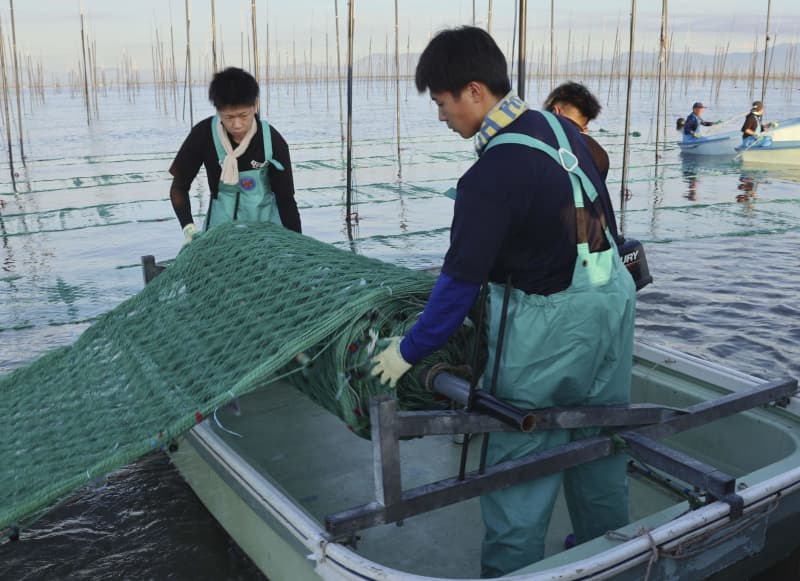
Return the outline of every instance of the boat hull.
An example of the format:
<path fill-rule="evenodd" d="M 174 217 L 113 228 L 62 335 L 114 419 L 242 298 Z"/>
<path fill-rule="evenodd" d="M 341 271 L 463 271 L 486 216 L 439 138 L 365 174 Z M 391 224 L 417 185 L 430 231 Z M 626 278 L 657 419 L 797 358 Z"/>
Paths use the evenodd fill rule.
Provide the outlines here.
<path fill-rule="evenodd" d="M 743 162 L 747 164 L 762 165 L 774 165 L 800 167 L 800 141 L 773 141 L 769 146 L 761 147 L 755 147 L 742 151 L 741 156 Z"/>
<path fill-rule="evenodd" d="M 741 134 L 738 132 L 732 132 L 713 136 L 703 137 L 689 141 L 677 142 L 682 154 L 694 156 L 732 156 L 736 154 L 736 147 L 741 144 Z"/>
<path fill-rule="evenodd" d="M 403 526 L 385 525 L 362 532 L 357 547 L 331 541 L 323 528 L 324 515 L 363 502 L 372 489 L 370 444 L 348 433 L 337 419 L 286 386 L 243 400 L 243 417 L 252 416 L 252 423 L 221 412 L 219 426 L 207 420 L 187 434 L 172 457 L 182 475 L 213 514 L 262 571 L 273 581 L 304 579 L 375 579 L 390 580 L 478 578 L 482 530 L 477 498 L 409 519 Z M 631 477 L 632 524 L 620 530 L 618 539 L 599 538 L 564 552 L 560 545 L 570 528 L 562 498 L 558 501 L 548 535 L 546 559 L 515 573 L 530 581 L 584 579 L 641 580 L 649 569 L 651 579 L 696 579 L 724 573 L 726 581 L 743 580 L 786 555 L 800 543 L 792 532 L 800 523 L 800 410 L 794 397 L 787 410 L 754 410 L 720 421 L 729 433 L 722 441 L 715 426 L 703 426 L 678 437 L 669 444 L 698 454 L 704 460 L 736 476 L 744 506 L 744 517 L 731 521 L 729 505 L 718 501 L 693 511 L 673 497 Z M 719 385 L 731 390 L 747 389 L 759 382 L 755 378 L 669 350 L 638 343 L 634 382 L 640 399 L 683 407 L 713 395 Z M 425 437 L 403 443 L 404 487 L 435 480 L 438 473 L 452 475 L 460 452 L 449 437 Z"/>

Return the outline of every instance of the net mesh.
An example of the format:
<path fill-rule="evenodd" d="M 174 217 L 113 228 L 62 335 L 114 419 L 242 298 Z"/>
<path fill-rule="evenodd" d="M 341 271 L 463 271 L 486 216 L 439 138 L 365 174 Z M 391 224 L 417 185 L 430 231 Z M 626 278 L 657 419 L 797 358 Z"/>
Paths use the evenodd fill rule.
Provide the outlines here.
<path fill-rule="evenodd" d="M 0 416 L 4 418 L 0 440 L 0 528 L 25 522 L 87 482 L 166 444 L 233 398 L 284 377 L 325 408 L 338 415 L 358 435 L 369 436 L 368 401 L 371 395 L 389 391 L 369 375 L 370 356 L 379 338 L 404 334 L 421 312 L 434 281 L 431 275 L 360 256 L 269 224 L 219 226 L 197 238 L 180 253 L 173 264 L 135 296 L 99 318 L 74 344 L 49 352 L 31 364 L 0 378 Z M 413 368 L 398 384 L 397 395 L 401 409 L 438 409 L 450 404 L 427 391 Z M 475 330 L 465 323 L 444 348 L 419 365 L 469 361 Z"/>

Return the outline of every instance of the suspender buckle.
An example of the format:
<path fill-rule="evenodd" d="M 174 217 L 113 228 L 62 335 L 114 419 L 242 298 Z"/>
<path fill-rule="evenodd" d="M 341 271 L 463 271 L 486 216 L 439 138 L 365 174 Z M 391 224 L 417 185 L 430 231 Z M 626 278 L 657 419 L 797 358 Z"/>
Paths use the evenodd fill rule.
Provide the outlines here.
<path fill-rule="evenodd" d="M 578 165 L 578 158 L 569 150 L 562 147 L 558 150 L 559 157 L 562 167 L 568 172 L 572 172 Z"/>

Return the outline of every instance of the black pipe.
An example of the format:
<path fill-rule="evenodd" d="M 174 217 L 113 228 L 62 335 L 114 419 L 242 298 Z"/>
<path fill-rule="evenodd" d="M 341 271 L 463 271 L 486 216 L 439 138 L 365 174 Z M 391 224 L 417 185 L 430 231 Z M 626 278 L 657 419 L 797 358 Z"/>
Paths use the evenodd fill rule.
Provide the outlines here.
<path fill-rule="evenodd" d="M 530 432 L 534 430 L 536 422 L 534 414 L 527 410 L 522 410 L 483 391 L 477 389 L 472 396 L 472 409 L 486 413 L 524 432 Z M 465 406 L 470 396 L 470 385 L 468 381 L 444 371 L 441 371 L 428 381 L 434 391 Z"/>

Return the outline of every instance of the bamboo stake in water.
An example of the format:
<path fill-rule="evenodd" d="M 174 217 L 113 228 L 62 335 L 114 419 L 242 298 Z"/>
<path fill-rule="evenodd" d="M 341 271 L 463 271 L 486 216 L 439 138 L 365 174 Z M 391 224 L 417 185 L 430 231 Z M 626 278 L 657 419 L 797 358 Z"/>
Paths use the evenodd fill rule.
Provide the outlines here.
<path fill-rule="evenodd" d="M 666 25 L 667 27 L 666 16 L 667 0 L 662 0 L 662 9 L 661 20 L 660 39 L 657 82 L 657 107 L 655 123 L 656 127 L 655 146 L 655 158 L 656 164 L 660 157 L 659 148 L 661 123 L 660 123 L 662 99 L 662 82 L 664 78 L 664 72 L 666 40 Z"/>
<path fill-rule="evenodd" d="M 86 59 L 86 46 L 84 26 L 84 14 L 83 7 L 81 7 L 80 18 L 81 16 L 81 32 L 82 54 L 83 59 L 82 63 L 83 69 L 84 91 L 84 96 L 86 108 L 87 120 L 87 125 L 90 125 L 90 119 L 91 115 L 89 99 L 87 66 Z"/>
<path fill-rule="evenodd" d="M 551 0 L 550 5 L 550 76 L 550 87 L 551 89 L 555 87 L 555 59 L 554 36 L 554 0 Z"/>
<path fill-rule="evenodd" d="M 251 18 L 253 61 L 253 72 L 257 85 L 259 82 L 259 65 L 257 45 L 257 30 L 256 7 L 256 0 L 251 0 Z"/>
<path fill-rule="evenodd" d="M 346 182 L 346 221 L 349 227 L 351 222 L 352 214 L 352 120 L 353 98 L 353 48 L 354 26 L 354 4 L 355 0 L 349 0 L 348 39 L 348 62 L 347 91 L 347 135 Z"/>
<path fill-rule="evenodd" d="M 629 49 L 627 83 L 626 113 L 623 152 L 622 174 L 620 194 L 620 210 L 624 213 L 627 194 L 627 167 L 629 143 L 631 103 L 632 77 L 634 54 L 634 42 L 636 7 L 636 0 L 631 0 L 630 29 Z M 624 220 L 620 220 L 620 233 L 623 233 Z M 624 214 L 620 217 L 624 219 Z"/>
<path fill-rule="evenodd" d="M 13 156 L 11 130 L 11 124 L 8 97 L 8 84 L 6 74 L 4 40 L 4 36 L 2 30 L 2 25 L 0 22 L 0 67 L 2 70 L 2 75 L 4 115 L 6 128 L 7 147 L 9 160 L 10 175 L 14 191 L 16 192 L 16 179 L 13 161 Z"/>
<path fill-rule="evenodd" d="M 212 68 L 215 73 L 219 70 L 217 61 L 216 38 L 216 32 L 215 9 L 215 0 L 211 0 L 211 39 L 212 61 Z"/>
<path fill-rule="evenodd" d="M 400 71 L 399 48 L 399 23 L 398 0 L 395 0 L 394 4 L 395 12 L 395 61 L 396 113 L 396 131 L 397 143 L 398 179 L 402 179 L 402 169 L 400 137 Z"/>
<path fill-rule="evenodd" d="M 339 115 L 340 123 L 341 141 L 343 145 L 345 141 L 344 125 L 343 104 L 343 97 L 341 58 L 339 24 L 338 5 L 338 0 L 334 0 L 335 15 L 336 37 L 337 74 L 339 91 Z"/>
<path fill-rule="evenodd" d="M 190 34 L 190 0 L 185 0 L 186 39 L 186 72 L 187 86 L 185 90 L 188 94 L 190 122 L 190 126 L 194 126 L 193 119 L 192 84 L 191 63 Z"/>
<path fill-rule="evenodd" d="M 18 118 L 18 132 L 20 151 L 20 157 L 24 166 L 25 160 L 23 138 L 23 125 L 22 121 L 23 117 L 20 95 L 20 89 L 18 54 L 15 30 L 15 21 L 13 0 L 9 0 L 10 6 L 11 29 L 12 35 L 12 53 L 16 95 L 16 99 Z"/>
<path fill-rule="evenodd" d="M 771 0 L 768 0 L 765 40 L 764 57 L 764 61 L 762 75 L 762 83 L 761 100 L 763 103 L 765 99 L 768 77 L 768 68 L 767 64 L 769 43 L 770 39 L 769 31 L 769 27 L 771 8 Z"/>
<path fill-rule="evenodd" d="M 175 55 L 175 50 L 173 28 L 171 10 L 170 12 L 170 32 L 171 54 L 171 83 L 173 99 L 173 106 L 175 115 L 177 119 L 177 84 L 178 82 Z"/>
<path fill-rule="evenodd" d="M 270 55 L 269 14 L 269 4 L 267 1 L 265 12 L 265 90 L 265 107 L 264 112 L 266 116 L 269 112 L 270 102 Z"/>

